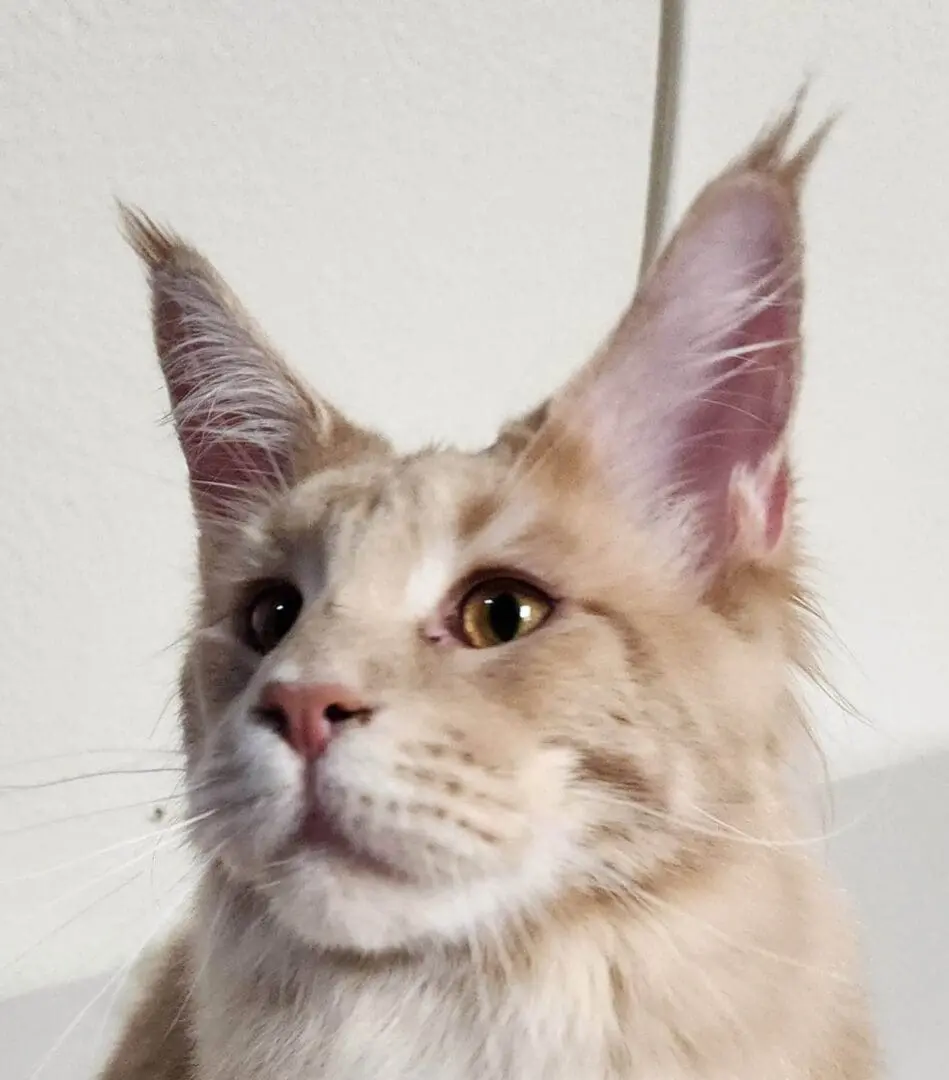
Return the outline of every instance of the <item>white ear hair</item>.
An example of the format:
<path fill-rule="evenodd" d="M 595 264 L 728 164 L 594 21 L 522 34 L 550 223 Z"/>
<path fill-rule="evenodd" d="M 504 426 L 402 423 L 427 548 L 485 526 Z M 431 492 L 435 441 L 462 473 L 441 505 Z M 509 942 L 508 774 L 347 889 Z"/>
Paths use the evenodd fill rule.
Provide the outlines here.
<path fill-rule="evenodd" d="M 171 415 L 188 467 L 194 504 L 199 519 L 236 517 L 245 507 L 291 483 L 302 462 L 313 468 L 320 456 L 331 459 L 335 448 L 349 451 L 382 443 L 346 422 L 336 410 L 308 390 L 273 350 L 212 266 L 195 250 L 142 215 L 122 207 L 125 234 L 148 268 L 152 295 L 153 325 L 156 346 L 171 402 Z"/>

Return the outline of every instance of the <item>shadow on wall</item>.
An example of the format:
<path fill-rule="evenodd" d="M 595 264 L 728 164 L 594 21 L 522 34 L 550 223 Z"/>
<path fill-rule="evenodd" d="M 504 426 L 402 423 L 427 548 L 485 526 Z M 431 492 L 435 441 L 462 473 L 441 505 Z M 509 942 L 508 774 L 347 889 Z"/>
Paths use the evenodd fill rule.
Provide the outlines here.
<path fill-rule="evenodd" d="M 864 948 L 891 1080 L 945 1080 L 949 1063 L 949 926 L 946 921 L 949 910 L 949 753 L 927 757 L 891 770 L 864 775 L 839 784 L 834 791 L 834 826 L 841 834 L 829 842 L 830 861 L 855 900 L 862 926 Z"/>

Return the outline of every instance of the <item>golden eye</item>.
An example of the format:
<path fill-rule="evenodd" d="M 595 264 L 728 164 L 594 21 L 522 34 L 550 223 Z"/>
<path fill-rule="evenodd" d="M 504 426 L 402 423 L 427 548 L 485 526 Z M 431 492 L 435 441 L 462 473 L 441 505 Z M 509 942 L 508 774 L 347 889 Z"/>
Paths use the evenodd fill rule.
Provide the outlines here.
<path fill-rule="evenodd" d="M 480 649 L 498 646 L 530 634 L 541 626 L 553 611 L 554 601 L 536 587 L 515 579 L 500 578 L 480 582 L 466 594 L 459 607 L 459 633 L 463 642 L 470 647 Z"/>

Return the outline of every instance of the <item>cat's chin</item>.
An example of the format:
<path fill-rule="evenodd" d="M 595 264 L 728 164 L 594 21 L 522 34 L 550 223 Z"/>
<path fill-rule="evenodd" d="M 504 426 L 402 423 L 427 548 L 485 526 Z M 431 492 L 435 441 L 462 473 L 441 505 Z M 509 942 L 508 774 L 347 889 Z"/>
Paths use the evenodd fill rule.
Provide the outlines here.
<path fill-rule="evenodd" d="M 321 830 L 319 840 L 301 838 L 295 854 L 288 859 L 279 880 L 267 884 L 265 898 L 272 914 L 285 928 L 307 945 L 321 948 L 355 950 L 366 953 L 384 952 L 439 938 L 433 905 L 438 906 L 439 900 L 433 893 L 333 838 L 331 843 Z"/>
<path fill-rule="evenodd" d="M 379 865 L 370 857 L 325 843 L 322 834 L 318 843 L 300 841 L 294 854 L 283 863 L 279 878 L 267 882 L 259 891 L 273 918 L 306 946 L 335 950 L 351 950 L 371 954 L 464 942 L 479 928 L 491 925 L 496 929 L 514 914 L 549 900 L 552 882 L 513 876 L 467 879 L 464 883 L 436 885 L 421 883 L 400 872 Z"/>
<path fill-rule="evenodd" d="M 375 875 L 389 880 L 403 876 L 396 868 L 383 859 L 356 846 L 337 825 L 332 817 L 315 805 L 304 814 L 300 826 L 289 847 L 290 856 L 305 861 L 310 858 L 317 860 L 332 860 L 350 869 L 368 875 Z"/>

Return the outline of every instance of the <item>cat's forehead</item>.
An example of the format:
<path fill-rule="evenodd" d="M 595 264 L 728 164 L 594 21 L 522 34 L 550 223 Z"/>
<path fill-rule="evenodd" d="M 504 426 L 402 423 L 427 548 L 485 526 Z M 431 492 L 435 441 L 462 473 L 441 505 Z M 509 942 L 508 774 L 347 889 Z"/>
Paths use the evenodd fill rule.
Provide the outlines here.
<path fill-rule="evenodd" d="M 538 501 L 528 485 L 511 485 L 509 470 L 491 455 L 440 450 L 404 458 L 367 461 L 306 479 L 289 492 L 272 516 L 267 529 L 269 542 L 291 556 L 317 550 L 339 585 L 370 579 L 378 587 L 399 583 L 409 608 L 420 612 L 430 607 L 433 598 L 457 577 L 486 563 L 502 563 L 511 558 L 538 515 Z"/>
<path fill-rule="evenodd" d="M 477 529 L 489 503 L 494 509 L 502 499 L 504 472 L 492 457 L 449 450 L 432 450 L 409 457 L 372 459 L 311 476 L 290 491 L 273 516 L 270 527 L 274 535 L 290 539 L 314 530 L 371 524 L 374 529 L 422 535 L 452 533 L 461 538 Z"/>

